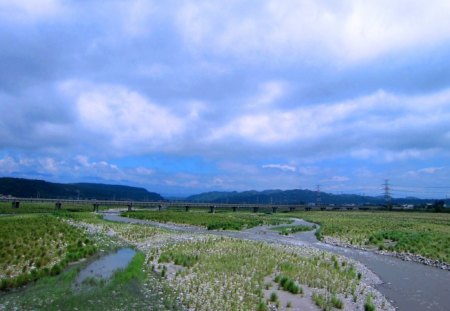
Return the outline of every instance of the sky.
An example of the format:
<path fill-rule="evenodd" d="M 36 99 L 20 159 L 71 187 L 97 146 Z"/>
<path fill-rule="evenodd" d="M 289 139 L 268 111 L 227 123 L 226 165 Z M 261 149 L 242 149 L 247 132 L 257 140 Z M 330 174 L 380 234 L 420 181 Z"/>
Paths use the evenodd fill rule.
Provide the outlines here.
<path fill-rule="evenodd" d="M 284 0 L 212 1 L 192 0 L 142 1 L 0 0 L 0 176 L 34 178 L 57 182 L 96 182 L 137 186 L 166 195 L 181 196 L 207 191 L 283 189 L 320 189 L 327 192 L 381 195 L 387 178 L 393 197 L 444 198 L 450 194 L 450 0 L 376 0 L 362 1 Z"/>

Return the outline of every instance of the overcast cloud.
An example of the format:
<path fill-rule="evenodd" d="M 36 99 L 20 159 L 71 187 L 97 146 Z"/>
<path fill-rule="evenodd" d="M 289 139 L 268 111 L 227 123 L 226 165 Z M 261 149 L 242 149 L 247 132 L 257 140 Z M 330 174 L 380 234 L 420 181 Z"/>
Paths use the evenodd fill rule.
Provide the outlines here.
<path fill-rule="evenodd" d="M 229 190 L 314 188 L 318 183 L 324 191 L 380 195 L 383 179 L 389 179 L 395 196 L 446 197 L 450 192 L 450 1 L 344 1 L 336 2 L 307 0 L 289 1 L 114 1 L 0 0 L 0 175 L 35 178 L 65 182 L 90 181 L 141 186 L 165 194 L 181 195 L 213 190 Z"/>

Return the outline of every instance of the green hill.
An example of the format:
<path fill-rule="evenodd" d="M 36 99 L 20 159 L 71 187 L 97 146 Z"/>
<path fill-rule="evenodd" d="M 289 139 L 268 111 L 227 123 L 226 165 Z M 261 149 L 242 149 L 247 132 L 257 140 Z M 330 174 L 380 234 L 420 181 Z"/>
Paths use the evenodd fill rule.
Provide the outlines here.
<path fill-rule="evenodd" d="M 41 180 L 37 180 L 17 178 L 3 177 L 0 180 L 0 194 L 5 195 L 10 195 L 14 197 L 33 198 L 39 197 L 44 198 L 67 199 L 86 199 L 109 200 L 122 200 L 145 201 L 158 201 L 165 199 L 157 193 L 150 192 L 143 188 L 118 185 L 114 185 L 91 183 L 73 183 L 69 184 L 53 183 Z"/>
<path fill-rule="evenodd" d="M 194 195 L 187 198 L 188 201 L 195 202 L 228 203 L 270 204 L 295 204 L 316 203 L 317 191 L 297 189 L 292 190 L 276 190 L 254 191 L 235 192 L 207 192 Z M 322 204 L 354 204 L 361 205 L 365 204 L 374 205 L 381 205 L 386 203 L 382 196 L 376 197 L 351 194 L 334 194 L 321 192 L 320 196 Z M 421 204 L 429 202 L 433 202 L 433 200 L 427 200 L 415 198 L 393 198 L 391 203 L 398 204 Z"/>

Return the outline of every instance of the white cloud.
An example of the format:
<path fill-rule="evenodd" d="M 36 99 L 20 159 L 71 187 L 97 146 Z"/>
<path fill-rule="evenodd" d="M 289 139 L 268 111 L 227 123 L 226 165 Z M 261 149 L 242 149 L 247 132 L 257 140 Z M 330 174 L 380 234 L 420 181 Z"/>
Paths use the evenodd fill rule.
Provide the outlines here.
<path fill-rule="evenodd" d="M 42 20 L 53 17 L 57 16 L 61 16 L 62 13 L 64 13 L 65 9 L 60 0 L 41 0 L 37 1 L 33 0 L 0 0 L 0 17 L 3 19 L 12 19 L 18 21 L 25 22 L 29 22 L 37 20 Z"/>
<path fill-rule="evenodd" d="M 153 3 L 148 1 L 142 0 L 135 0 L 131 1 L 127 1 L 119 3 L 117 17 L 120 17 L 123 27 L 126 34 L 132 36 L 136 36 L 143 35 L 147 33 L 152 29 L 150 23 L 152 20 L 152 16 L 155 12 L 155 9 Z"/>
<path fill-rule="evenodd" d="M 277 169 L 284 171 L 296 172 L 296 167 L 291 165 L 283 164 L 265 164 L 267 165 L 262 165 L 262 168 L 266 168 Z"/>
<path fill-rule="evenodd" d="M 442 170 L 443 169 L 445 168 L 443 167 L 427 167 L 425 168 L 420 169 L 416 172 L 420 173 L 433 174 L 434 174 Z"/>
<path fill-rule="evenodd" d="M 321 180 L 324 182 L 329 182 L 338 183 L 345 182 L 349 181 L 349 178 L 345 176 L 333 176 L 330 178 Z"/>
<path fill-rule="evenodd" d="M 331 2 L 308 0 L 297 0 L 285 1 L 267 0 L 246 6 L 240 1 L 232 1 L 211 3 L 210 1 L 188 1 L 180 10 L 177 17 L 179 28 L 192 48 L 222 54 L 233 54 L 250 59 L 262 56 L 295 57 L 308 55 L 313 58 L 334 56 L 345 63 L 375 58 L 386 53 L 399 52 L 409 48 L 438 44 L 450 38 L 450 2 L 437 0 L 425 1 L 356 1 Z"/>
<path fill-rule="evenodd" d="M 450 88 L 441 92 L 422 96 L 406 96 L 387 93 L 383 91 L 341 102 L 329 103 L 310 106 L 301 106 L 290 110 L 268 109 L 261 112 L 241 115 L 226 123 L 213 129 L 208 139 L 212 141 L 224 141 L 230 139 L 237 139 L 254 144 L 269 146 L 293 146 L 297 150 L 304 150 L 313 155 L 317 155 L 323 152 L 333 157 L 339 154 L 348 154 L 358 158 L 378 158 L 389 162 L 414 158 L 421 158 L 429 156 L 436 152 L 448 149 L 444 134 L 450 130 L 450 124 L 444 120 L 450 119 Z"/>
<path fill-rule="evenodd" d="M 18 170 L 19 166 L 19 165 L 15 159 L 9 156 L 6 156 L 2 159 L 0 159 L 0 173 L 3 174 L 10 174 Z"/>
<path fill-rule="evenodd" d="M 95 136 L 99 144 L 106 144 L 120 150 L 125 154 L 130 154 L 137 150 L 150 150 L 156 147 L 165 148 L 165 145 L 170 143 L 174 137 L 183 133 L 185 128 L 185 122 L 189 119 L 178 117 L 166 108 L 150 101 L 142 95 L 122 86 L 106 85 L 95 85 L 87 83 L 67 82 L 60 87 L 63 91 L 75 97 L 76 105 L 79 121 L 83 129 L 87 130 Z M 196 110 L 199 106 L 193 105 Z"/>
<path fill-rule="evenodd" d="M 280 81 L 267 81 L 269 82 L 262 83 L 259 88 L 259 94 L 249 100 L 249 105 L 248 103 L 247 108 L 252 109 L 258 109 L 265 108 L 272 105 L 282 98 L 286 94 L 288 86 L 286 82 Z"/>

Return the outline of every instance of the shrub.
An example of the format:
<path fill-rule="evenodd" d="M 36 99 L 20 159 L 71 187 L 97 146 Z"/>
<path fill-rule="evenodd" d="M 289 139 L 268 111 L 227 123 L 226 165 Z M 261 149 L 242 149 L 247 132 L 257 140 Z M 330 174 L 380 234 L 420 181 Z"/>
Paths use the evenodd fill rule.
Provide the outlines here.
<path fill-rule="evenodd" d="M 278 296 L 276 292 L 272 292 L 270 296 L 270 300 L 271 302 L 275 302 L 278 301 Z"/>
<path fill-rule="evenodd" d="M 334 296 L 331 298 L 331 302 L 332 306 L 338 309 L 342 309 L 343 308 L 343 304 L 342 299 L 341 301 L 338 297 Z"/>
<path fill-rule="evenodd" d="M 375 305 L 373 303 L 372 298 L 369 294 L 369 297 L 368 295 L 366 301 L 364 305 L 364 310 L 367 311 L 375 311 L 376 309 Z"/>
<path fill-rule="evenodd" d="M 266 304 L 264 300 L 261 300 L 258 304 L 256 310 L 259 311 L 267 311 L 268 309 Z"/>

